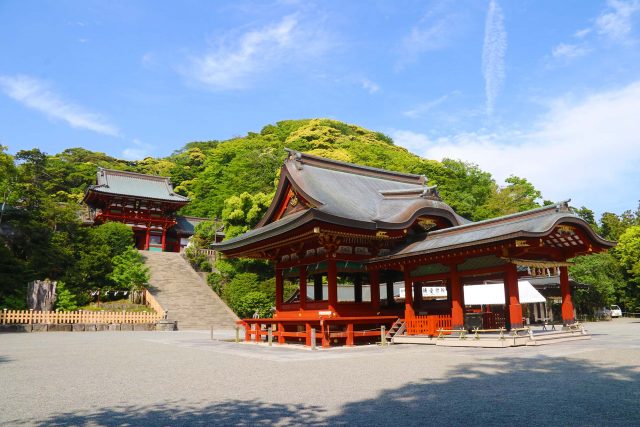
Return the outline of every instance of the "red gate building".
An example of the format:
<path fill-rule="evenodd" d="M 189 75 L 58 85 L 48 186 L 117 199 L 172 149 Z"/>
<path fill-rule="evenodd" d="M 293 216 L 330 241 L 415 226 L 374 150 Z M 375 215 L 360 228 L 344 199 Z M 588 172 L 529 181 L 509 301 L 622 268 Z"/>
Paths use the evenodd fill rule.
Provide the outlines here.
<path fill-rule="evenodd" d="M 186 197 L 175 193 L 169 178 L 125 171 L 101 169 L 97 172 L 97 184 L 89 187 L 86 192 L 83 201 L 89 207 L 92 224 L 99 224 L 109 221 L 121 222 L 130 226 L 134 233 L 136 247 L 141 250 L 178 252 L 187 244 L 187 240 L 193 233 L 194 226 L 207 218 L 187 217 L 177 217 L 176 212 L 191 201 Z"/>

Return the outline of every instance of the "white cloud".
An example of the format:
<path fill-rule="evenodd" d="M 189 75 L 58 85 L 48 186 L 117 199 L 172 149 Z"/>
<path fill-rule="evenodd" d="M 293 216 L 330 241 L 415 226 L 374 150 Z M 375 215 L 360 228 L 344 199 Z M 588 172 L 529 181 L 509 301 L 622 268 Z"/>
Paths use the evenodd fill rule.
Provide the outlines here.
<path fill-rule="evenodd" d="M 577 44 L 568 44 L 562 43 L 553 48 L 552 53 L 552 57 L 559 59 L 566 59 L 568 60 L 580 57 L 586 55 L 590 50 L 586 46 Z"/>
<path fill-rule="evenodd" d="M 133 146 L 125 148 L 122 152 L 122 158 L 129 160 L 140 160 L 150 156 L 154 148 L 152 145 L 143 142 L 138 139 L 133 139 L 132 142 Z"/>
<path fill-rule="evenodd" d="M 404 130 L 394 130 L 390 134 L 396 144 L 405 148 L 412 152 L 420 155 L 424 155 L 434 142 L 425 134 Z"/>
<path fill-rule="evenodd" d="M 84 108 L 73 103 L 65 100 L 51 90 L 46 83 L 31 77 L 22 75 L 15 76 L 0 76 L 0 89 L 8 96 L 29 108 L 36 110 L 55 120 L 62 120 L 74 128 L 86 129 L 94 132 L 112 136 L 119 136 L 119 130 L 105 120 L 102 116 L 88 111 Z"/>
<path fill-rule="evenodd" d="M 570 103 L 561 99 L 555 101 L 554 107 L 531 128 L 497 133 L 469 133 L 431 140 L 428 136 L 408 131 L 398 131 L 391 133 L 397 144 L 425 157 L 433 159 L 452 158 L 473 162 L 491 173 L 499 183 L 512 174 L 527 178 L 542 191 L 545 198 L 559 200 L 572 197 L 576 206 L 585 205 L 600 212 L 606 210 L 621 211 L 635 206 L 640 196 L 640 176 L 637 166 L 640 162 L 640 121 L 637 116 L 640 109 L 640 80 L 623 88 L 595 94 L 577 102 Z"/>
<path fill-rule="evenodd" d="M 585 37 L 592 32 L 592 29 L 590 28 L 585 28 L 580 30 L 579 30 L 574 33 L 574 37 L 579 38 L 581 38 L 580 39 Z"/>
<path fill-rule="evenodd" d="M 632 29 L 631 17 L 640 10 L 640 1 L 636 0 L 631 1 L 609 0 L 608 3 L 609 9 L 600 15 L 596 20 L 595 27 L 599 35 L 603 35 L 615 40 L 623 40 L 628 36 Z"/>
<path fill-rule="evenodd" d="M 250 78 L 285 63 L 296 63 L 323 52 L 326 48 L 326 38 L 310 25 L 302 25 L 298 17 L 293 14 L 285 17 L 277 23 L 233 37 L 228 36 L 219 38 L 216 48 L 202 56 L 192 57 L 190 67 L 185 73 L 192 78 L 214 90 L 242 89 L 249 85 Z M 230 38 L 235 41 L 227 43 Z"/>
<path fill-rule="evenodd" d="M 378 92 L 380 88 L 378 84 L 370 80 L 365 78 L 366 79 L 362 79 L 361 83 L 363 88 L 371 94 Z"/>
<path fill-rule="evenodd" d="M 495 0 L 491 0 L 488 10 L 485 25 L 485 32 L 482 56 L 482 70 L 485 81 L 486 103 L 487 114 L 491 116 L 494 110 L 496 99 L 499 93 L 505 78 L 505 56 L 507 45 L 507 35 L 504 26 L 504 20 L 501 9 Z"/>
<path fill-rule="evenodd" d="M 422 103 L 411 109 L 403 112 L 402 114 L 408 117 L 413 118 L 417 118 L 422 116 L 445 102 L 451 98 L 460 94 L 460 91 L 453 91 L 453 92 L 443 95 L 438 98 Z"/>

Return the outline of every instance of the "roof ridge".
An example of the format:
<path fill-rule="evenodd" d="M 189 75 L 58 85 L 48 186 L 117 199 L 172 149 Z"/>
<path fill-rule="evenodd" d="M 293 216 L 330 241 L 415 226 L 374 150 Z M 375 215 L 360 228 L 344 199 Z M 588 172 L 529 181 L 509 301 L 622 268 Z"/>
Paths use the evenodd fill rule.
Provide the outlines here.
<path fill-rule="evenodd" d="M 131 175 L 136 175 L 142 177 L 149 178 L 153 178 L 157 180 L 170 180 L 170 177 L 163 176 L 159 175 L 145 174 L 144 173 L 128 171 L 124 170 L 112 169 L 100 167 L 98 171 L 110 172 L 114 172 L 118 174 Z"/>
<path fill-rule="evenodd" d="M 522 219 L 544 213 L 550 210 L 555 210 L 556 212 L 565 211 L 570 214 L 574 215 L 569 209 L 568 203 L 570 202 L 570 198 L 566 200 L 549 205 L 525 211 L 479 221 L 438 230 L 428 233 L 431 235 L 447 234 L 447 232 L 456 232 L 462 229 L 466 230 L 471 228 L 480 227 L 485 225 L 494 223 L 496 224 L 516 218 L 522 217 Z"/>
<path fill-rule="evenodd" d="M 295 161 L 300 163 L 301 165 L 306 164 L 327 169 L 367 176 L 397 181 L 419 185 L 424 185 L 428 179 L 423 175 L 412 174 L 386 170 L 383 169 L 330 159 L 306 153 L 284 147 L 286 152 L 290 155 L 285 159 L 285 163 L 289 161 Z"/>

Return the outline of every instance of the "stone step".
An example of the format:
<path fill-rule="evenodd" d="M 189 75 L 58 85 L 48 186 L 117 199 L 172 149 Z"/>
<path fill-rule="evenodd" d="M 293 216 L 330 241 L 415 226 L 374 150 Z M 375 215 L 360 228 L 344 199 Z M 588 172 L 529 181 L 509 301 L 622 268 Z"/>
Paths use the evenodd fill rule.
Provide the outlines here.
<path fill-rule="evenodd" d="M 201 275 L 194 271 L 188 262 L 178 253 L 140 251 L 145 259 L 145 264 L 149 267 L 151 276 L 148 289 L 164 309 L 168 311 L 169 320 L 177 320 L 179 329 L 227 329 L 234 328 L 238 318 L 231 310 L 207 284 Z"/>

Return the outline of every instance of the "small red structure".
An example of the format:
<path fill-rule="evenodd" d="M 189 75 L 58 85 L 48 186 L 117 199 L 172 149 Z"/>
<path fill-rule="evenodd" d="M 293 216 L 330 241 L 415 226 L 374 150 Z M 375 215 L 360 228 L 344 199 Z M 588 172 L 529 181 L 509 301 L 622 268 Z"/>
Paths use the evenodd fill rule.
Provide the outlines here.
<path fill-rule="evenodd" d="M 310 346 L 312 329 L 318 329 L 317 339 L 325 346 L 341 341 L 349 345 L 360 337 L 380 336 L 380 325 L 391 326 L 398 320 L 404 321 L 409 334 L 436 334 L 437 329 L 463 328 L 465 324 L 463 285 L 484 280 L 503 279 L 507 305 L 505 322 L 512 328 L 522 327 L 522 312 L 518 292 L 518 277 L 532 268 L 559 269 L 562 287 L 564 323 L 572 323 L 574 319 L 567 273 L 567 259 L 577 255 L 604 250 L 614 245 L 595 234 L 587 223 L 572 213 L 565 202 L 529 211 L 474 223 L 459 216 L 440 198 L 436 188 L 426 186 L 426 177 L 349 164 L 288 150 L 275 196 L 265 216 L 254 229 L 240 236 L 217 244 L 216 248 L 228 256 L 271 260 L 274 266 L 276 283 L 276 311 L 273 319 L 244 319 L 247 340 L 258 339 L 266 333 L 259 325 L 277 324 L 274 334 L 281 343 L 287 340 L 302 340 Z M 447 297 L 443 300 L 423 298 L 423 286 L 447 287 Z M 393 285 L 402 281 L 405 290 L 403 304 L 396 302 Z M 297 283 L 298 291 L 293 295 L 283 295 L 284 280 Z"/>
<path fill-rule="evenodd" d="M 128 225 L 133 229 L 137 248 L 142 250 L 179 252 L 181 247 L 186 246 L 188 237 L 192 236 L 194 226 L 207 218 L 185 217 L 176 216 L 176 212 L 191 201 L 186 197 L 175 193 L 171 184 L 169 178 L 124 171 L 105 169 L 100 168 L 97 174 L 97 184 L 89 187 L 86 191 L 83 202 L 90 208 L 90 219 L 95 225 L 114 220 Z"/>

